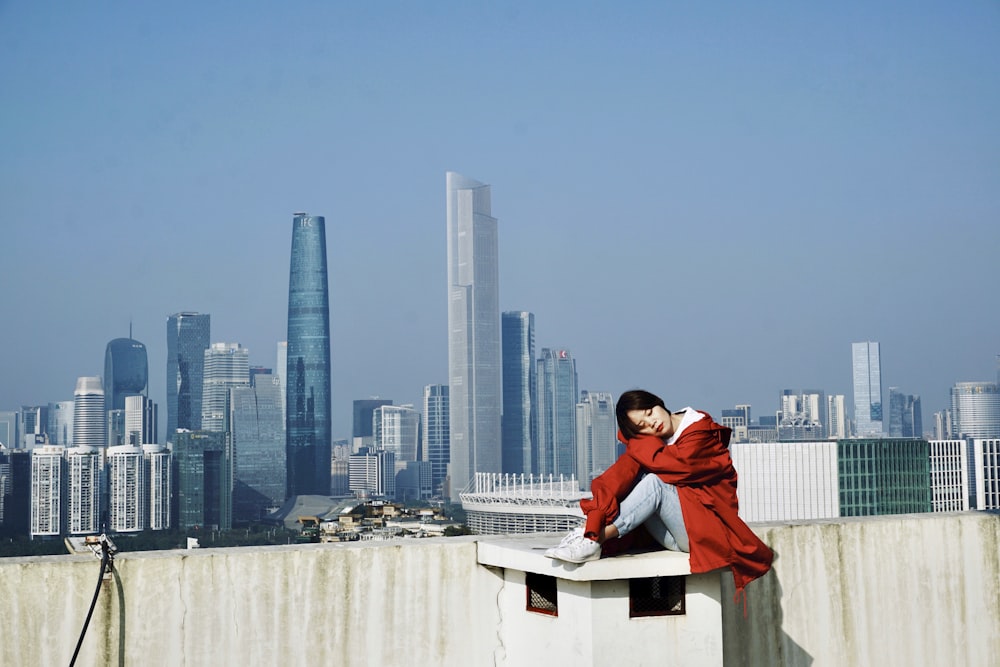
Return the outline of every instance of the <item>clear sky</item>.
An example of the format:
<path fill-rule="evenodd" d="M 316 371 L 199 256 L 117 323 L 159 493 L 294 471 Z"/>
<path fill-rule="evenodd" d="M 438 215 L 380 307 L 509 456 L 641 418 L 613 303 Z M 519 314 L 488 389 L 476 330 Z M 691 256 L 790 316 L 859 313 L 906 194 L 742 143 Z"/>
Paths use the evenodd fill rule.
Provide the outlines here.
<path fill-rule="evenodd" d="M 851 342 L 880 341 L 883 383 L 921 396 L 925 417 L 946 407 L 953 382 L 996 379 L 995 355 L 1000 351 L 1000 2 L 684 3 L 257 2 L 93 3 L 0 0 L 0 411 L 71 398 L 77 376 L 102 374 L 105 344 L 133 329 L 150 353 L 150 391 L 165 424 L 166 316 L 186 309 L 212 314 L 212 341 L 242 342 L 256 365 L 275 366 L 275 342 L 285 339 L 292 212 L 326 216 L 331 297 L 334 437 L 349 436 L 352 400 L 372 395 L 418 404 L 422 385 L 447 382 L 445 171 L 452 170 L 490 184 L 500 235 L 501 308 L 535 312 L 538 347 L 568 348 L 577 359 L 581 388 L 615 393 L 640 385 L 664 396 L 668 406 L 694 405 L 713 412 L 749 401 L 755 415 L 774 413 L 782 388 L 814 388 L 851 397 Z"/>

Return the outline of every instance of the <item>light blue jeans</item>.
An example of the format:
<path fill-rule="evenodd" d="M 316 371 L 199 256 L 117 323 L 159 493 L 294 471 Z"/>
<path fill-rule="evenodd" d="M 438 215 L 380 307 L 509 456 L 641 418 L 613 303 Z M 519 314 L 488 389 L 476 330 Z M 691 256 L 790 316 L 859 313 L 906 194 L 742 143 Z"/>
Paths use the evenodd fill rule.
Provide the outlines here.
<path fill-rule="evenodd" d="M 619 515 L 613 522 L 621 536 L 629 533 L 640 525 L 644 526 L 654 539 L 668 550 L 689 552 L 689 544 L 676 487 L 664 482 L 655 474 L 646 474 L 621 502 Z"/>

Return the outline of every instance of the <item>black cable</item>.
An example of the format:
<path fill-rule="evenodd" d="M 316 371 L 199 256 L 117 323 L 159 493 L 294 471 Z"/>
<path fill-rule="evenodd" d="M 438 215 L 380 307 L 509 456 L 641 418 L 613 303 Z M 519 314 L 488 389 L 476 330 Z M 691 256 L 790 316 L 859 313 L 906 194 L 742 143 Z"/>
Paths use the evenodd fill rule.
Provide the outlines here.
<path fill-rule="evenodd" d="M 109 546 L 107 542 L 102 540 L 102 554 L 101 567 L 94 595 L 88 612 L 75 650 L 70 663 L 70 667 L 74 666 L 83 642 L 92 615 L 96 605 L 103 581 L 105 570 L 109 567 L 110 559 Z"/>

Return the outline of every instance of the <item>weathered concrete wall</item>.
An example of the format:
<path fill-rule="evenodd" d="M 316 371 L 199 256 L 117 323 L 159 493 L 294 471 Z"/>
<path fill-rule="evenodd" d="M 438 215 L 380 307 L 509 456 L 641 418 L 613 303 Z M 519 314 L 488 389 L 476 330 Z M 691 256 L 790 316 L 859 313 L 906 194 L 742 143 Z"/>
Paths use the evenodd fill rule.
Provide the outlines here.
<path fill-rule="evenodd" d="M 743 616 L 743 607 L 724 603 L 733 593 L 731 576 L 723 579 L 724 646 L 727 666 L 871 665 L 880 667 L 956 665 L 987 666 L 1000 663 L 1000 515 L 966 512 L 831 520 L 798 524 L 754 525 L 755 532 L 777 552 L 773 571 L 748 587 L 747 617 Z"/>
<path fill-rule="evenodd" d="M 119 554 L 116 560 L 117 577 L 104 585 L 77 665 L 200 665 L 303 665 L 472 667 L 505 663 L 499 605 L 504 582 L 498 570 L 478 565 L 475 539 L 458 537 L 388 542 L 199 550 Z M 874 665 L 996 665 L 1000 647 L 1000 515 L 965 513 L 903 516 L 753 527 L 778 554 L 773 572 L 750 586 L 746 619 L 742 607 L 732 604 L 732 581 L 723 577 L 723 642 L 727 665 Z M 92 557 L 0 558 L 0 666 L 68 665 L 97 581 L 99 561 Z"/>
<path fill-rule="evenodd" d="M 493 572 L 477 564 L 475 541 L 469 537 L 402 541 L 176 551 L 119 554 L 115 562 L 117 577 L 102 589 L 77 665 L 169 665 L 173 667 L 212 665 L 492 665 L 499 618 L 495 602 L 503 581 Z M 0 591 L 4 635 L 0 643 L 0 665 L 68 665 L 90 604 L 100 567 L 96 557 L 60 557 L 0 559 Z"/>

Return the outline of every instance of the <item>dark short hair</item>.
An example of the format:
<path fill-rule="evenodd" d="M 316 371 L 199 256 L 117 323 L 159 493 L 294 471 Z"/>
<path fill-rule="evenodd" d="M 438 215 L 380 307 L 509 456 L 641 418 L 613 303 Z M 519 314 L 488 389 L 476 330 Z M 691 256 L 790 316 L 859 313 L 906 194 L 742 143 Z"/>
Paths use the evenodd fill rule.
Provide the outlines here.
<path fill-rule="evenodd" d="M 631 439 L 639 434 L 639 428 L 628 418 L 628 412 L 635 410 L 646 410 L 658 406 L 670 413 L 661 398 L 645 390 L 637 389 L 627 391 L 620 396 L 616 405 L 616 417 L 619 430 L 626 439 Z"/>

